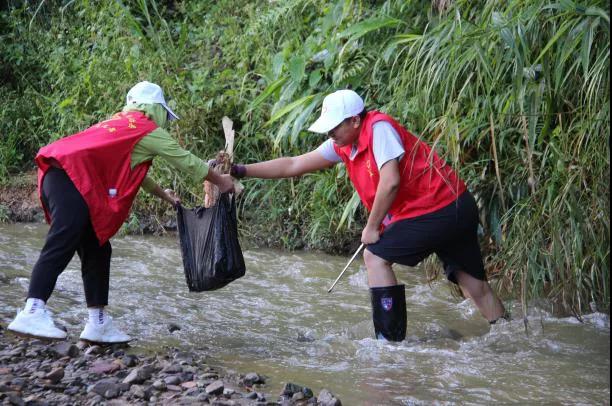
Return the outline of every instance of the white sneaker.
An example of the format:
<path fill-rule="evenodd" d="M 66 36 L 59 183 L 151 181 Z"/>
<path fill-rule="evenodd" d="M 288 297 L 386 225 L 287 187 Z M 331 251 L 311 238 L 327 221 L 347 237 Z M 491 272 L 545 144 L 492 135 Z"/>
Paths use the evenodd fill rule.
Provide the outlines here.
<path fill-rule="evenodd" d="M 109 344 L 127 343 L 127 342 L 131 341 L 131 337 L 124 333 L 113 326 L 112 319 L 109 315 L 104 324 L 93 323 L 88 320 L 83 331 L 80 336 L 81 340 L 94 343 Z"/>
<path fill-rule="evenodd" d="M 40 338 L 51 339 L 64 339 L 67 337 L 67 333 L 55 326 L 49 311 L 45 309 L 40 308 L 31 313 L 23 310 L 18 313 L 13 321 L 8 325 L 7 329 L 18 334 Z"/>

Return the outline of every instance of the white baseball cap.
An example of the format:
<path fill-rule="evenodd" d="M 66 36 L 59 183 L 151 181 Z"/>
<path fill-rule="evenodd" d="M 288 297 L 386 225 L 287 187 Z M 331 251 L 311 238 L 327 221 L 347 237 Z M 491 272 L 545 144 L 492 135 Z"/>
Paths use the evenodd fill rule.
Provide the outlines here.
<path fill-rule="evenodd" d="M 146 81 L 142 81 L 133 86 L 129 91 L 126 98 L 127 105 L 136 104 L 160 104 L 165 108 L 169 115 L 169 120 L 180 119 L 167 105 L 161 87 L 156 84 Z"/>
<path fill-rule="evenodd" d="M 318 133 L 326 133 L 336 127 L 345 119 L 349 117 L 355 116 L 362 112 L 364 108 L 364 103 L 362 98 L 355 92 L 351 90 L 346 89 L 344 90 L 339 90 L 326 96 L 323 101 L 321 115 L 307 130 Z"/>

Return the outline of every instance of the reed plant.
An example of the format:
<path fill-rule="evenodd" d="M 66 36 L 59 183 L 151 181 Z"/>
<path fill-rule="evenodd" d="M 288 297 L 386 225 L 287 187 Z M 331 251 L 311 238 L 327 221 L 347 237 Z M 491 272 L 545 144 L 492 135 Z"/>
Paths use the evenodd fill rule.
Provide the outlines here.
<path fill-rule="evenodd" d="M 237 131 L 236 156 L 245 163 L 308 152 L 324 140 L 305 130 L 316 117 L 323 95 L 340 88 L 352 88 L 364 96 L 368 107 L 386 111 L 434 146 L 460 173 L 477 197 L 481 210 L 483 245 L 490 274 L 502 289 L 526 302 L 530 297 L 552 297 L 576 314 L 593 307 L 609 313 L 610 216 L 609 199 L 610 22 L 608 2 L 601 0 L 469 1 L 390 0 L 378 3 L 354 0 L 325 2 L 312 0 L 187 2 L 141 0 L 105 2 L 9 1 L 0 12 L 0 180 L 31 167 L 35 149 L 56 138 L 75 132 L 121 108 L 124 94 L 135 81 L 147 79 L 161 84 L 182 118 L 172 129 L 182 144 L 202 157 L 212 157 L 222 146 L 221 116 L 230 115 Z M 343 166 L 297 179 L 277 181 L 249 180 L 239 208 L 244 235 L 267 244 L 343 250 L 357 240 L 366 215 L 346 176 Z M 197 202 L 202 190 L 160 162 L 152 175 L 165 185 L 173 186 L 188 201 Z M 136 212 L 163 213 L 163 205 L 147 197 L 139 200 Z"/>

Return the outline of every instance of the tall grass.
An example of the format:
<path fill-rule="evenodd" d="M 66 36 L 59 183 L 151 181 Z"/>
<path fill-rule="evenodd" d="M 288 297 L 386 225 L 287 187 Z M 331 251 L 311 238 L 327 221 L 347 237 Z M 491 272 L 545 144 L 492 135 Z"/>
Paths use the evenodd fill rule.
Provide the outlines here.
<path fill-rule="evenodd" d="M 183 118 L 173 130 L 184 146 L 207 158 L 222 146 L 221 116 L 233 117 L 238 135 L 235 154 L 245 163 L 309 151 L 323 140 L 305 130 L 316 115 L 325 93 L 349 86 L 363 95 L 368 105 L 390 113 L 437 148 L 453 164 L 479 199 L 489 272 L 502 287 L 522 297 L 547 296 L 555 298 L 576 314 L 594 305 L 609 312 L 609 124 L 609 4 L 601 0 L 467 1 L 390 0 L 382 3 L 348 0 L 325 2 L 311 0 L 188 2 L 131 1 L 10 3 L 0 13 L 0 133 L 0 179 L 32 166 L 31 159 L 38 146 L 87 126 L 120 108 L 128 86 L 141 79 L 159 82 Z M 341 166 L 332 170 L 286 181 L 249 180 L 240 208 L 245 236 L 280 246 L 346 249 L 357 238 L 365 216 Z M 201 190 L 159 162 L 153 175 L 194 202 Z M 136 209 L 161 212 L 162 205 L 145 197 Z"/>

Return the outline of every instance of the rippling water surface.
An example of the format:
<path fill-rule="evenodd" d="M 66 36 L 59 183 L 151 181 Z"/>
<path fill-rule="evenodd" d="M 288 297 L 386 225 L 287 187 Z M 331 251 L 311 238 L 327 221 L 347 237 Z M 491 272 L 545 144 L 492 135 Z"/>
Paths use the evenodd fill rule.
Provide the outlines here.
<path fill-rule="evenodd" d="M 356 261 L 332 293 L 326 291 L 348 259 L 308 252 L 287 252 L 264 249 L 244 250 L 248 275 L 216 292 L 189 293 L 182 272 L 182 262 L 176 237 L 130 237 L 114 238 L 109 310 L 119 324 L 138 340 L 132 346 L 149 351 L 168 345 L 205 353 L 211 363 L 244 373 L 253 371 L 269 376 L 267 393 L 278 393 L 283 383 L 289 381 L 308 386 L 316 392 L 327 387 L 347 405 L 446 403 L 457 404 L 521 403 L 610 404 L 610 329 L 608 315 L 596 313 L 587 315 L 582 324 L 573 318 L 554 318 L 542 307 L 530 308 L 528 335 L 521 319 L 490 328 L 469 302 L 453 298 L 444 281 L 428 285 L 421 270 L 401 267 L 397 269 L 398 278 L 407 285 L 408 336 L 405 342 L 392 344 L 374 340 L 365 270 L 362 261 Z M 0 225 L 0 322 L 7 324 L 23 303 L 31 270 L 44 240 L 46 225 Z M 86 314 L 77 256 L 61 276 L 49 305 L 74 338 L 80 334 Z M 170 334 L 169 323 L 177 323 L 182 329 Z M 511 303 L 506 303 L 517 314 L 521 312 Z"/>

